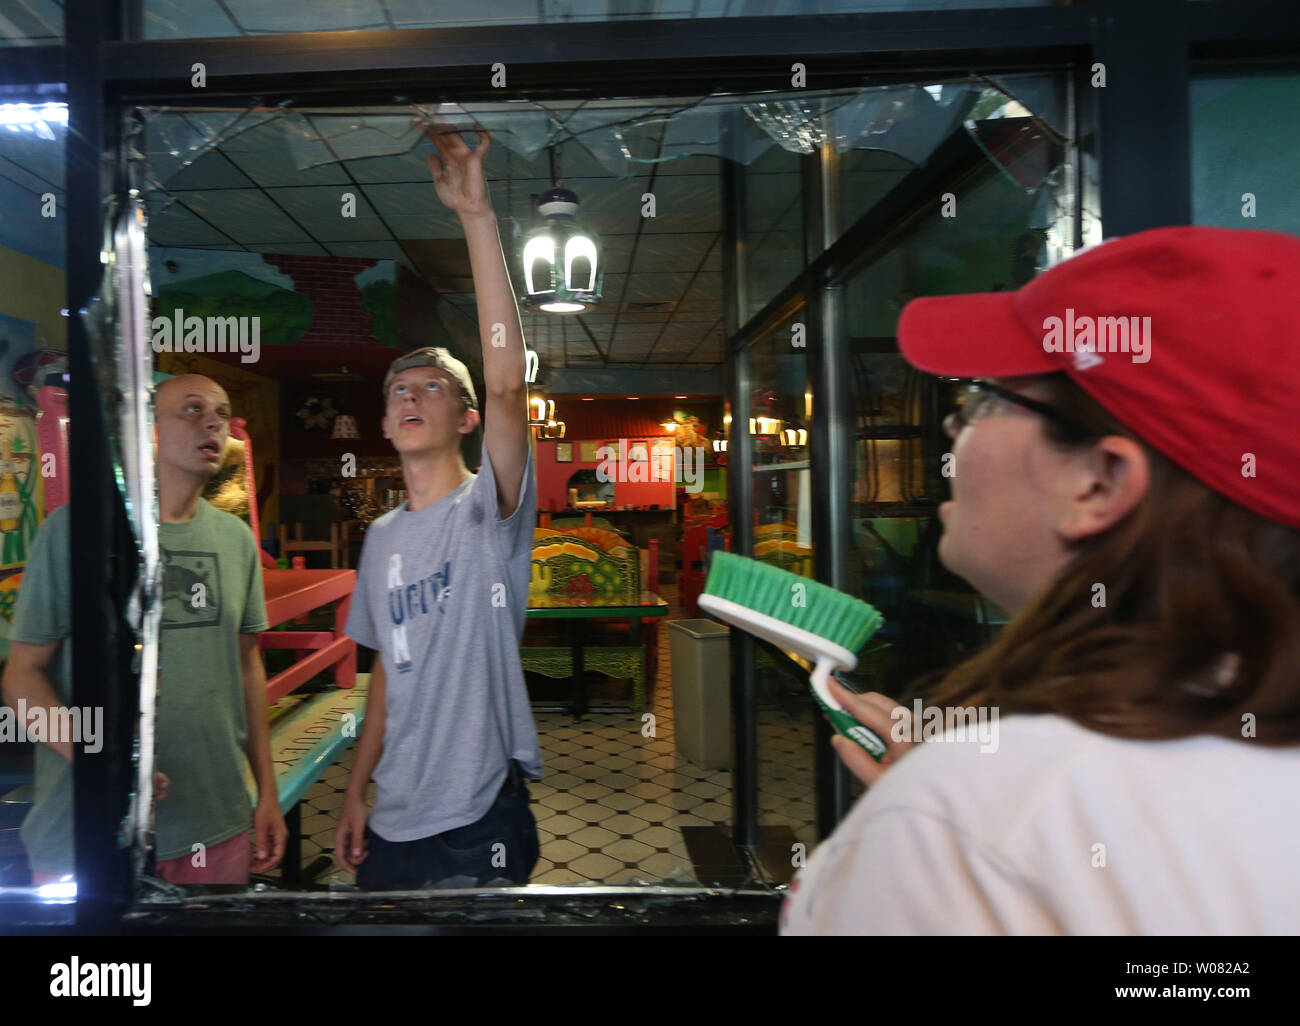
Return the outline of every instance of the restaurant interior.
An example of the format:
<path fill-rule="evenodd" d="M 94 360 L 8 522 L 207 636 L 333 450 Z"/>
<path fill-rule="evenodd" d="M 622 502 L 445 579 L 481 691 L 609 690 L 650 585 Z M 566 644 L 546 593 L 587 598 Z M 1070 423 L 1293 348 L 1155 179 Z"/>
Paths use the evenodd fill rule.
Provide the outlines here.
<path fill-rule="evenodd" d="M 68 104 L 33 93 L 0 111 L 0 289 L 0 532 L 0 643 L 5 649 L 28 549 L 42 520 L 82 486 L 67 473 L 70 426 L 84 410 L 103 461 L 104 534 L 122 556 L 105 617 L 144 622 L 129 598 L 136 554 L 150 552 L 153 460 L 144 432 L 149 388 L 178 373 L 203 373 L 225 388 L 233 408 L 231 440 L 205 498 L 246 521 L 258 542 L 271 628 L 262 634 L 273 758 L 291 840 L 283 864 L 256 882 L 293 892 L 345 891 L 355 882 L 331 857 L 374 656 L 342 631 L 368 526 L 406 500 L 399 459 L 381 431 L 383 375 L 396 357 L 422 345 L 448 348 L 482 384 L 481 335 L 465 237 L 429 182 L 430 121 L 493 135 L 485 169 L 528 349 L 528 407 L 537 501 L 527 618 L 520 654 L 547 771 L 530 788 L 542 851 L 530 885 L 781 889 L 862 792 L 829 748 L 830 731 L 809 694 L 806 661 L 712 619 L 698 604 L 712 552 L 736 551 L 871 602 L 885 622 L 846 681 L 887 695 L 986 646 L 1007 616 L 939 563 L 937 505 L 947 498 L 943 420 L 956 386 L 908 368 L 893 337 L 901 308 L 918 295 L 1011 290 L 1103 235 L 1097 125 L 1078 66 L 1037 61 L 1028 49 L 985 73 L 954 56 L 868 79 L 842 72 L 796 90 L 759 79 L 723 93 L 690 76 L 572 96 L 551 81 L 504 100 L 482 88 L 420 103 L 377 87 L 350 104 L 335 85 L 276 103 L 237 80 L 198 103 L 174 88 L 120 103 L 107 142 L 116 207 L 77 203 L 76 183 L 94 182 L 95 163 L 67 164 Z M 1190 77 L 1194 223 L 1226 223 L 1245 192 L 1278 194 L 1299 157 L 1265 115 L 1300 84 L 1291 71 L 1204 71 Z M 20 886 L 28 874 L 17 829 L 32 799 L 32 744 L 0 746 L 0 885 Z M 172 317 L 258 319 L 260 350 L 203 351 L 142 341 L 139 325 Z M 96 689 L 126 720 L 153 700 L 119 632 Z M 578 281 L 541 280 L 529 242 L 584 238 Z M 135 737 L 104 780 L 126 803 L 149 771 Z M 104 245 L 75 271 L 66 256 L 79 224 Z M 1300 232 L 1295 203 L 1270 206 L 1258 226 Z M 578 213 L 561 226 L 541 208 L 556 188 L 569 191 Z M 80 407 L 69 381 L 80 365 L 100 377 Z M 72 218 L 41 216 L 43 197 L 74 205 Z M 73 276 L 95 297 L 70 315 Z M 70 360 L 69 335 L 84 329 L 88 356 Z M 471 471 L 479 460 L 477 435 L 463 447 Z M 47 453 L 60 454 L 55 475 L 39 472 Z M 130 812 L 146 837 L 148 809 Z M 1123 226 L 1118 202 L 1105 234 Z M 1137 202 L 1122 215 L 1141 227 Z"/>

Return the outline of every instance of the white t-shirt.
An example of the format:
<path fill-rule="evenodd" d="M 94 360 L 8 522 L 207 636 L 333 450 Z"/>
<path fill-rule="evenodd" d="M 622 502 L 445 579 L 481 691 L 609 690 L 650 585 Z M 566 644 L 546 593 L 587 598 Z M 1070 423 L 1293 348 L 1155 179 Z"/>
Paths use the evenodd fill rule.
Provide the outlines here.
<path fill-rule="evenodd" d="M 863 796 L 794 880 L 782 914 L 782 934 L 1293 934 L 1300 931 L 1300 747 L 1278 748 L 1208 736 L 1172 741 L 1133 741 L 1102 736 L 1055 715 L 1009 716 L 998 723 L 996 751 L 981 752 L 980 742 L 935 739 L 918 745 Z"/>

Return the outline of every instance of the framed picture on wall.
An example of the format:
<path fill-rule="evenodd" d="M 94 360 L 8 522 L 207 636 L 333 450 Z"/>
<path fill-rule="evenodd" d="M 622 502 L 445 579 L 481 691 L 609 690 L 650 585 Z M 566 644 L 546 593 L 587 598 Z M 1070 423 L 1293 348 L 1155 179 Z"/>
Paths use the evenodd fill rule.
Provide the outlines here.
<path fill-rule="evenodd" d="M 649 458 L 649 447 L 647 442 L 642 440 L 630 441 L 628 447 L 628 458 L 630 462 L 646 462 Z"/>
<path fill-rule="evenodd" d="M 592 441 L 584 441 L 579 443 L 580 449 L 580 460 L 585 463 L 598 462 L 599 458 L 597 454 L 600 447 L 600 443 Z"/>
<path fill-rule="evenodd" d="M 557 462 L 564 463 L 571 463 L 573 460 L 573 446 L 571 442 L 557 442 L 555 448 L 555 457 Z"/>

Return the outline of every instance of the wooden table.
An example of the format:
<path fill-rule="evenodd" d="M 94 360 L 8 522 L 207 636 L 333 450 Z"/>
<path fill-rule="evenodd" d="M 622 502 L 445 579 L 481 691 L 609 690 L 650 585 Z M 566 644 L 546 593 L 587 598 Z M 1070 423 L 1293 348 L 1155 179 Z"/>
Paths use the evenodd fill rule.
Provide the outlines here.
<path fill-rule="evenodd" d="M 574 690 L 568 710 L 579 720 L 587 711 L 584 680 L 583 634 L 580 621 L 592 619 L 628 619 L 633 625 L 632 644 L 640 644 L 640 625 L 643 620 L 664 617 L 668 611 L 668 603 L 650 590 L 634 593 L 582 596 L 530 594 L 526 617 L 530 619 L 556 619 L 564 621 L 564 627 L 571 653 Z M 631 712 L 629 707 L 602 708 L 602 711 Z"/>
<path fill-rule="evenodd" d="M 333 667 L 336 684 L 341 688 L 353 688 L 356 676 L 357 660 L 355 643 L 343 633 L 355 584 L 356 570 L 262 569 L 268 623 L 272 629 L 324 606 L 334 604 L 334 627 L 332 631 L 265 631 L 258 636 L 261 649 L 289 649 L 313 653 L 268 680 L 268 702 L 272 704 L 318 673 Z"/>

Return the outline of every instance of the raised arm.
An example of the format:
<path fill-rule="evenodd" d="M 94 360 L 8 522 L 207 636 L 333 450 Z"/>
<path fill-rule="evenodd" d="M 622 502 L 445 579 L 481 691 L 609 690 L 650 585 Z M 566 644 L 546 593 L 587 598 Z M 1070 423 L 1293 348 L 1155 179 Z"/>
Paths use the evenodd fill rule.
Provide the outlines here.
<path fill-rule="evenodd" d="M 518 504 L 528 452 L 527 411 L 524 347 L 520 320 L 483 168 L 483 160 L 490 147 L 490 135 L 479 127 L 480 144 L 472 150 L 457 132 L 444 125 L 433 125 L 426 133 L 439 153 L 428 160 L 439 199 L 460 218 L 468 246 L 480 328 L 486 394 L 483 415 L 485 440 L 495 477 L 500 517 L 508 517 Z"/>

